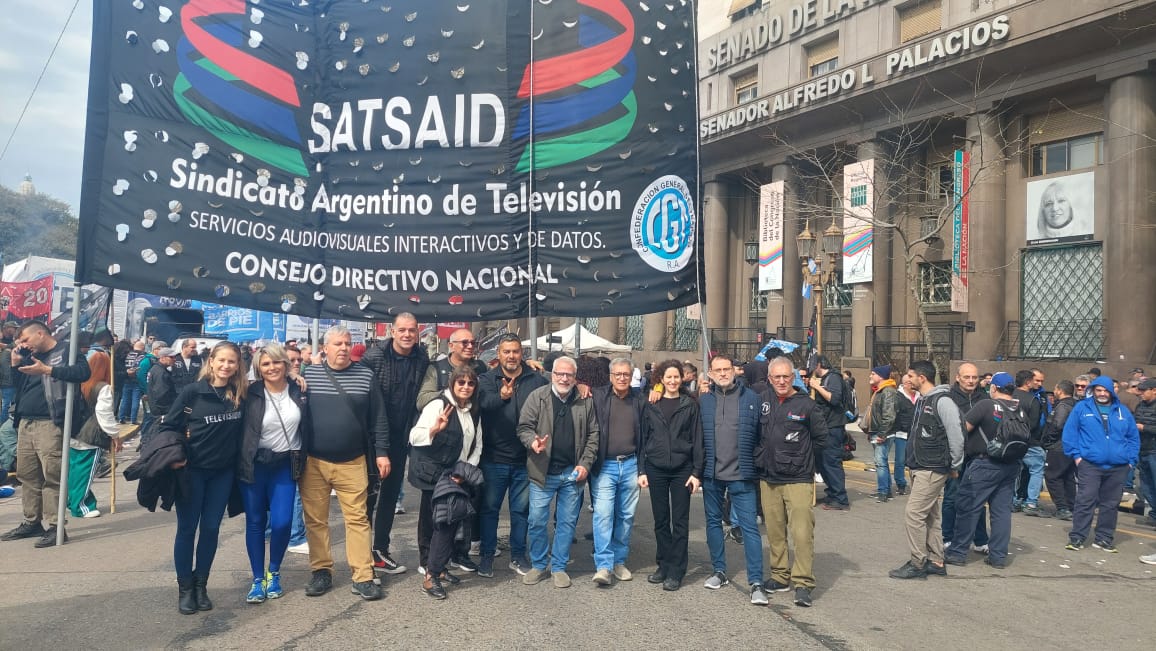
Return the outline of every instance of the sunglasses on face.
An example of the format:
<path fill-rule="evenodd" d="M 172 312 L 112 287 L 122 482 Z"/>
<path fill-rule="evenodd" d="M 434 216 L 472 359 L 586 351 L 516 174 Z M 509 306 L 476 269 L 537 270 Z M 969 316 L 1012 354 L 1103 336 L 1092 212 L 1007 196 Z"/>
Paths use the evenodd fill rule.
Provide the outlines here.
<path fill-rule="evenodd" d="M 478 384 L 474 381 L 468 380 L 457 380 L 455 383 L 456 386 L 474 387 Z"/>

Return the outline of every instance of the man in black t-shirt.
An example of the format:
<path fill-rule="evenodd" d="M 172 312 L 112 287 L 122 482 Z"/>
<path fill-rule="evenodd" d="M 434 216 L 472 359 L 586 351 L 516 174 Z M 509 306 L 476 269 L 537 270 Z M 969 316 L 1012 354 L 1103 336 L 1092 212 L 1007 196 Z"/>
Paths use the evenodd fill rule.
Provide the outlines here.
<path fill-rule="evenodd" d="M 819 356 L 815 370 L 811 378 L 807 381 L 809 388 L 814 390 L 817 409 L 827 424 L 828 432 L 825 447 L 817 456 L 818 471 L 824 482 L 826 496 L 823 501 L 822 509 L 844 511 L 849 509 L 849 499 L 846 489 L 846 478 L 843 466 L 843 450 L 845 439 L 845 423 L 842 376 L 840 372 L 832 369 L 830 361 L 824 356 Z"/>

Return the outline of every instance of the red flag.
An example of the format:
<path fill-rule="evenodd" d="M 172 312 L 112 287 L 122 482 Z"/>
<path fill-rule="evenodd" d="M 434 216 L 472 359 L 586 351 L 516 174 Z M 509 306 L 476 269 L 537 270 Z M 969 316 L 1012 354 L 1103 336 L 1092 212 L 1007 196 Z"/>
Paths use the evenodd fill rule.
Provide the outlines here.
<path fill-rule="evenodd" d="M 6 311 L 16 318 L 24 320 L 39 318 L 47 319 L 51 311 L 53 294 L 53 277 L 51 274 L 37 280 L 25 282 L 7 282 L 0 284 L 0 303 L 6 303 Z"/>

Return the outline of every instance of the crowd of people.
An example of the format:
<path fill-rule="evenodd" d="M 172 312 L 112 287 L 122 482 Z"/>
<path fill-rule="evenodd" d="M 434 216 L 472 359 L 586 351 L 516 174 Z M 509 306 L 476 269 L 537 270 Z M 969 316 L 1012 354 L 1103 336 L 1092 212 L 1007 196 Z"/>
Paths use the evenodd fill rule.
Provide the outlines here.
<path fill-rule="evenodd" d="M 702 586 L 713 591 L 731 583 L 723 542 L 729 537 L 742 545 L 750 604 L 766 605 L 772 593 L 793 591 L 796 606 L 812 605 L 815 505 L 832 512 L 850 509 L 843 463 L 853 445 L 847 425 L 858 422 L 874 452 L 878 503 L 904 494 L 909 558 L 889 575 L 903 580 L 943 574 L 978 551 L 993 568 L 1006 567 L 1013 513 L 1070 520 L 1069 551 L 1088 545 L 1113 553 L 1117 512 L 1126 485 L 1136 484 L 1150 501 L 1156 498 L 1156 428 L 1156 382 L 1139 369 L 1121 386 L 1095 372 L 1059 382 L 1048 393 L 1039 369 L 981 375 L 974 363 L 961 364 L 953 384 L 938 384 L 932 362 L 914 361 L 903 373 L 884 364 L 870 371 L 870 399 L 860 414 L 852 377 L 821 356 L 806 370 L 781 355 L 739 366 L 727 354 L 714 354 L 703 377 L 693 364 L 671 359 L 640 369 L 628 358 L 550 356 L 541 364 L 525 358 L 517 335 L 501 336 L 491 366 L 477 360 L 478 341 L 468 328 L 451 334 L 448 355 L 433 361 L 418 340 L 417 319 L 402 313 L 387 339 L 357 346 L 343 326 L 327 330 L 318 351 L 273 343 L 251 350 L 226 341 L 200 352 L 191 338 L 175 349 L 160 341 L 113 344 L 107 334 L 83 339 L 77 363 L 68 365 L 68 345 L 34 321 L 13 332 L 8 352 L 18 444 L 16 458 L 25 520 L 1 539 L 37 538 L 37 547 L 56 544 L 64 388 L 78 384 L 68 495 L 73 517 L 99 515 L 90 487 L 102 450 L 113 448 L 143 403 L 139 457 L 125 472 L 148 510 L 176 508 L 177 522 L 173 552 L 181 614 L 212 609 L 207 589 L 224 514 L 245 516 L 245 544 L 253 576 L 245 601 L 257 604 L 284 595 L 280 571 L 287 551 L 309 554 L 308 597 L 326 594 L 335 584 L 328 523 L 332 495 L 342 512 L 352 593 L 367 601 L 381 598 L 381 575 L 408 572 L 394 557 L 391 536 L 406 477 L 419 494 L 417 552 L 423 592 L 443 600 L 465 571 L 493 578 L 503 503 L 509 518 L 508 566 L 527 586 L 548 580 L 559 589 L 573 584 L 567 568 L 586 491 L 593 513 L 594 585 L 631 581 L 631 538 L 641 489 L 648 489 L 654 524 L 656 569 L 645 579 L 667 591 L 680 590 L 688 569 L 690 496 L 702 490 L 711 573 Z M 1039 499 L 1045 482 L 1056 511 L 1049 511 Z"/>

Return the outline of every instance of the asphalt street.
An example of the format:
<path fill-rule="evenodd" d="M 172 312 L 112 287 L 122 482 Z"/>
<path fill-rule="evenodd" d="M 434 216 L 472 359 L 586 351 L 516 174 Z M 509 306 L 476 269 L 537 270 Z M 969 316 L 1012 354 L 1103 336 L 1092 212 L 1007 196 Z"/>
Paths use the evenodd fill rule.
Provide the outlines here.
<path fill-rule="evenodd" d="M 211 612 L 183 617 L 176 610 L 176 587 L 171 558 L 175 515 L 148 512 L 135 503 L 135 485 L 118 480 L 118 513 L 68 521 L 69 545 L 35 550 L 30 540 L 0 543 L 0 649 L 89 648 L 93 649 L 442 648 L 515 649 L 724 648 L 841 649 L 1083 649 L 1150 649 L 1156 628 L 1150 611 L 1156 598 L 1155 567 L 1138 563 L 1137 556 L 1156 551 L 1156 530 L 1138 524 L 1138 517 L 1121 513 L 1117 555 L 1093 550 L 1067 552 L 1065 522 L 1014 515 L 1011 566 L 994 571 L 975 553 L 968 567 L 949 567 L 949 577 L 904 581 L 887 578 L 887 571 L 907 560 L 902 520 L 904 497 L 879 505 L 865 496 L 874 488 L 874 475 L 852 462 L 847 474 L 854 507 L 849 512 L 816 511 L 815 602 L 811 609 L 795 607 L 788 593 L 773 594 L 769 608 L 749 605 L 740 545 L 727 542 L 731 586 L 715 592 L 701 588 L 710 571 L 700 496 L 692 502 L 690 569 L 682 590 L 670 594 L 644 580 L 654 565 L 654 536 L 648 495 L 642 492 L 629 564 L 636 578 L 604 589 L 592 584 L 591 544 L 580 535 L 590 530 L 590 515 L 584 508 L 570 569 L 574 587 L 556 590 L 550 582 L 524 587 L 501 556 L 494 579 L 469 576 L 440 603 L 422 594 L 416 572 L 416 490 L 405 496 L 410 513 L 397 517 L 393 555 L 412 569 L 405 575 L 384 578 L 385 599 L 366 603 L 350 593 L 339 511 L 334 503 L 332 518 L 337 564 L 334 590 L 318 599 L 303 596 L 309 566 L 305 556 L 289 554 L 283 569 L 285 597 L 256 606 L 243 602 L 250 580 L 244 546 L 243 517 L 225 520 L 209 592 L 217 606 Z M 9 530 L 21 521 L 20 493 L 0 502 L 0 530 Z M 103 510 L 107 511 L 110 479 L 94 486 Z M 122 465 L 135 454 L 122 452 Z"/>

